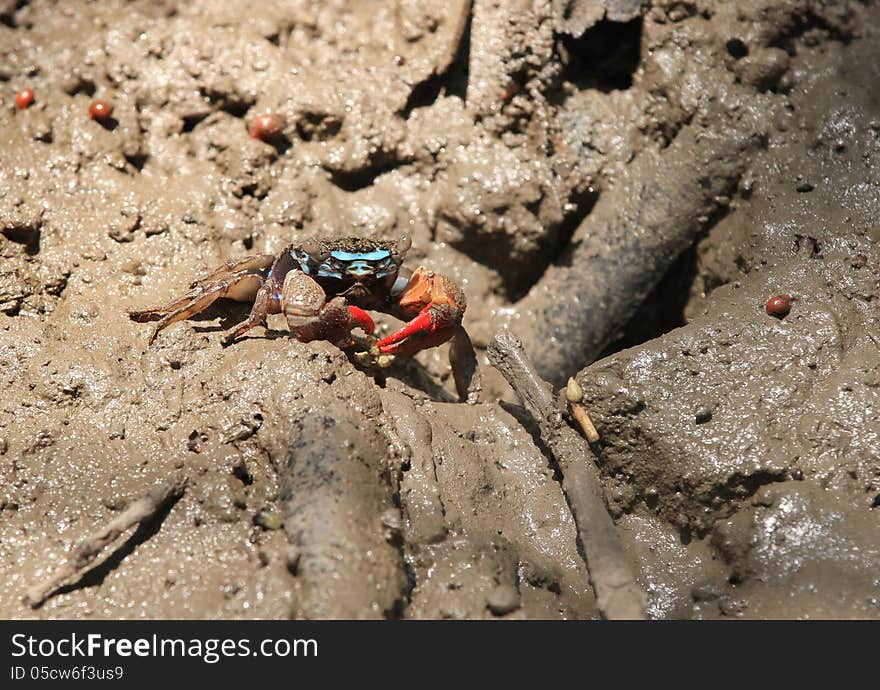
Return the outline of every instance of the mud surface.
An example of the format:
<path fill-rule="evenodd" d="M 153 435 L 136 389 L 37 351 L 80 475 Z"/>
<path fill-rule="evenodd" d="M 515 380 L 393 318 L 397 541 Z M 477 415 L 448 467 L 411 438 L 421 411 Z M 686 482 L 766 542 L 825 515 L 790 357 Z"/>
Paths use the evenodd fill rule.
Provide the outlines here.
<path fill-rule="evenodd" d="M 481 352 L 503 322 L 545 352 L 546 375 L 562 382 L 606 348 L 611 354 L 577 374 L 605 447 L 601 468 L 607 500 L 656 617 L 878 617 L 878 420 L 880 145 L 879 13 L 874 4 L 785 0 L 743 2 L 512 2 L 503 17 L 494 2 L 461 2 L 242 2 L 34 2 L 0 2 L 0 448 L 0 616 L 9 618 L 594 617 L 598 615 L 569 506 L 544 452 L 500 378 L 487 369 Z M 466 324 L 483 361 L 487 388 L 477 405 L 458 404 L 444 345 L 373 377 L 328 343 L 300 343 L 287 337 L 283 317 L 225 349 L 222 334 L 247 314 L 247 305 L 220 302 L 194 319 L 168 328 L 147 348 L 148 327 L 129 322 L 124 309 L 154 306 L 178 295 L 192 279 L 225 261 L 317 236 L 396 237 L 405 232 L 414 240 L 408 263 L 443 270 L 466 288 Z M 21 602 L 25 589 L 55 571 L 77 543 L 176 472 L 191 478 L 183 498 L 36 611 Z M 645 268 L 599 306 L 579 298 L 622 271 L 587 269 L 605 251 L 609 267 L 630 259 Z M 268 110 L 285 115 L 284 135 L 269 144 L 248 137 L 250 120 Z M 688 229 L 671 240 L 617 243 L 615 212 L 638 230 Z M 564 334 L 588 309 L 603 314 L 601 337 L 575 341 Z M 670 156 L 683 171 L 691 159 L 721 172 L 714 179 L 668 182 Z M 782 320 L 765 314 L 769 296 L 792 294 L 792 312 Z M 93 97 L 113 103 L 113 119 L 102 124 L 86 114 Z M 19 111 L 13 97 L 24 86 L 35 89 L 35 105 Z M 661 257 L 636 256 L 661 245 Z"/>

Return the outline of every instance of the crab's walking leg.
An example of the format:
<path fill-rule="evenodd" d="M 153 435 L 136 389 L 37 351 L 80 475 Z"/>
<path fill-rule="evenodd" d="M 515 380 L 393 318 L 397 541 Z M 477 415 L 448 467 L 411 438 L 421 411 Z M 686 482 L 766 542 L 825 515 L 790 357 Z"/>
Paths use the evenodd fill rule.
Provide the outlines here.
<path fill-rule="evenodd" d="M 275 256 L 267 254 L 258 254 L 228 261 L 214 270 L 192 282 L 189 287 L 194 288 L 198 286 L 212 281 L 223 276 L 245 270 L 256 271 L 260 271 L 272 267 L 275 262 Z"/>
<path fill-rule="evenodd" d="M 275 259 L 270 262 L 271 266 L 253 300 L 254 304 L 248 317 L 243 321 L 235 326 L 221 341 L 224 346 L 229 345 L 240 336 L 251 329 L 265 324 L 267 315 L 282 312 L 282 285 L 287 275 L 295 269 L 296 263 L 291 253 L 289 246 Z M 272 258 L 271 255 L 255 255 L 252 259 L 267 261 Z"/>
<path fill-rule="evenodd" d="M 458 395 L 461 400 L 471 403 L 477 402 L 482 385 L 476 354 L 469 336 L 463 327 L 459 326 L 450 342 L 449 358 Z"/>
<path fill-rule="evenodd" d="M 128 310 L 131 320 L 142 322 L 159 321 L 148 340 L 148 344 L 152 344 L 160 331 L 171 324 L 188 318 L 203 311 L 219 298 L 224 297 L 240 301 L 252 301 L 263 282 L 263 271 L 274 264 L 274 256 L 262 254 L 244 257 L 240 259 L 228 261 L 208 274 L 190 284 L 190 290 L 184 296 L 161 307 L 143 310 Z"/>
<path fill-rule="evenodd" d="M 159 332 L 172 323 L 186 319 L 203 311 L 219 298 L 225 297 L 241 301 L 251 301 L 263 282 L 262 276 L 248 269 L 244 269 L 216 278 L 211 281 L 200 281 L 182 297 L 158 308 L 142 310 L 131 310 L 127 313 L 131 319 L 140 323 L 158 321 L 148 340 L 148 344 L 152 344 Z"/>
<path fill-rule="evenodd" d="M 256 294 L 253 306 L 249 315 L 246 319 L 235 326 L 221 341 L 224 346 L 230 344 L 245 332 L 265 323 L 267 315 L 280 312 L 277 296 L 279 292 L 277 282 L 271 275 L 263 281 Z"/>

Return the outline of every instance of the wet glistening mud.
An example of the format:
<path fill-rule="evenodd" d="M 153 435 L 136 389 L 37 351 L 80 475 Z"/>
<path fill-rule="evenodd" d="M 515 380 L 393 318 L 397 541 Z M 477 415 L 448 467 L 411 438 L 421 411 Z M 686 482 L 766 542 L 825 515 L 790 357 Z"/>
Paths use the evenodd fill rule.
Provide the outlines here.
<path fill-rule="evenodd" d="M 0 0 L 0 579 L 0 617 L 14 618 L 597 618 L 608 612 L 594 591 L 583 522 L 573 478 L 587 470 L 619 541 L 619 564 L 636 579 L 649 618 L 879 618 L 880 392 L 880 10 L 875 3 L 838 0 L 671 1 L 573 0 L 363 2 L 110 0 L 98 3 Z M 325 341 L 297 341 L 280 313 L 227 347 L 220 342 L 251 306 L 225 299 L 157 334 L 126 314 L 178 298 L 192 281 L 226 262 L 319 238 L 360 237 L 392 242 L 403 234 L 412 239 L 405 266 L 447 274 L 468 296 L 465 320 L 484 380 L 478 403 L 459 402 L 446 343 L 378 369 Z M 486 357 L 495 336 L 508 330 L 517 335 L 537 374 L 554 388 L 534 394 L 559 411 L 539 422 Z M 601 440 L 593 447 L 575 441 L 562 389 L 572 377 Z M 373 312 L 379 338 L 402 326 L 389 314 Z"/>

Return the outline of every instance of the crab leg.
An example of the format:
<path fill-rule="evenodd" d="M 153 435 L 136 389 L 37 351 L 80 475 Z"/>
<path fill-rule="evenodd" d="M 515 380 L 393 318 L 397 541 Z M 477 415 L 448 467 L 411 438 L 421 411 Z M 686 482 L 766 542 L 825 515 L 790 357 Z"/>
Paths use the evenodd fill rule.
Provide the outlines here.
<path fill-rule="evenodd" d="M 378 341 L 376 345 L 381 353 L 410 356 L 422 350 L 440 345 L 451 339 L 455 334 L 459 325 L 456 321 L 454 310 L 441 305 L 431 305 L 425 309 L 398 331 Z"/>
<path fill-rule="evenodd" d="M 256 271 L 261 271 L 271 267 L 275 262 L 275 256 L 267 254 L 249 255 L 248 256 L 238 259 L 228 261 L 216 269 L 192 282 L 189 286 L 192 288 L 228 274 L 234 273 L 245 270 Z"/>
<path fill-rule="evenodd" d="M 264 280 L 255 297 L 253 306 L 249 315 L 246 319 L 235 326 L 221 341 L 224 346 L 230 344 L 241 335 L 251 329 L 264 324 L 268 314 L 278 313 L 280 311 L 277 298 L 278 288 L 276 280 L 271 276 Z"/>
<path fill-rule="evenodd" d="M 367 312 L 357 306 L 349 305 L 348 310 L 351 317 L 362 330 L 368 335 L 372 335 L 375 329 L 375 325 L 373 320 Z"/>
<path fill-rule="evenodd" d="M 212 282 L 200 282 L 182 297 L 161 307 L 143 310 L 131 310 L 127 313 L 131 319 L 140 323 L 158 321 L 147 343 L 152 344 L 159 332 L 172 323 L 186 319 L 203 311 L 219 298 L 225 297 L 241 301 L 249 301 L 258 290 L 263 280 L 262 276 L 245 269 L 233 273 Z"/>

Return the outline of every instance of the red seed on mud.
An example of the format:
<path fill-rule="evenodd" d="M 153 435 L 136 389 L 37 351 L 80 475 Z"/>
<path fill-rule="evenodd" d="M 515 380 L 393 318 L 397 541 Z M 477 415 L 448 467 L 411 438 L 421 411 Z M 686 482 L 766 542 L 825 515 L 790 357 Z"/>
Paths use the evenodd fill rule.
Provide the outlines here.
<path fill-rule="evenodd" d="M 91 119 L 100 121 L 105 120 L 111 117 L 113 112 L 113 106 L 110 104 L 102 100 L 95 100 L 90 104 L 88 112 Z"/>
<path fill-rule="evenodd" d="M 27 109 L 35 100 L 35 95 L 33 89 L 27 88 L 18 92 L 15 97 L 15 104 L 18 109 Z"/>
<path fill-rule="evenodd" d="M 787 295 L 779 295 L 771 297 L 766 304 L 766 311 L 768 315 L 774 316 L 781 318 L 785 316 L 789 313 L 791 306 L 791 296 L 786 294 Z"/>
<path fill-rule="evenodd" d="M 251 137 L 263 141 L 269 141 L 279 136 L 285 125 L 285 120 L 283 116 L 273 113 L 266 113 L 255 118 L 251 123 L 249 132 Z"/>

